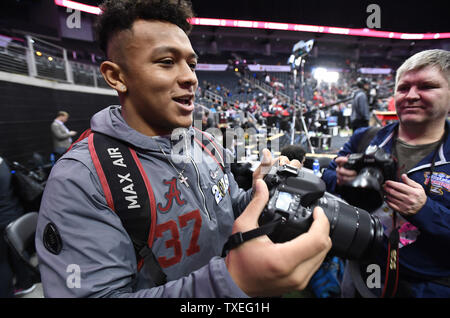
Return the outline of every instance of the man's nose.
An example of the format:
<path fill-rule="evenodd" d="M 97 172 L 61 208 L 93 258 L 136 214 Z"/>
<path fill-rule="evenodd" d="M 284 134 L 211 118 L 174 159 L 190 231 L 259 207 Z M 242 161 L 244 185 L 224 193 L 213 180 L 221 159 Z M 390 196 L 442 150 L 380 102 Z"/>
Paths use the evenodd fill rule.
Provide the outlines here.
<path fill-rule="evenodd" d="M 408 90 L 408 92 L 406 96 L 407 99 L 415 100 L 420 99 L 420 95 L 419 95 L 417 87 L 413 86 Z"/>
<path fill-rule="evenodd" d="M 198 80 L 195 71 L 192 70 L 191 66 L 186 63 L 182 68 L 181 73 L 179 77 L 179 82 L 182 87 L 187 88 L 194 87 L 198 85 Z"/>

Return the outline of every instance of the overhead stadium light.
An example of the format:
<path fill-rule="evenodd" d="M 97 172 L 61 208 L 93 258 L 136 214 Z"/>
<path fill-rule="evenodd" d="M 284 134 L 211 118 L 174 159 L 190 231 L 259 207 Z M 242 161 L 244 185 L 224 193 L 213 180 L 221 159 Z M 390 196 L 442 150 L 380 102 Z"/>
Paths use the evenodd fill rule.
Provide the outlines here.
<path fill-rule="evenodd" d="M 99 15 L 102 11 L 99 7 L 89 5 L 68 0 L 53 0 L 56 5 L 77 10 L 88 13 L 93 14 Z"/>
<path fill-rule="evenodd" d="M 327 72 L 327 70 L 326 69 L 321 67 L 316 67 L 312 72 L 313 77 L 318 81 L 322 81 L 324 77 Z"/>
<path fill-rule="evenodd" d="M 330 71 L 325 68 L 321 67 L 316 67 L 312 72 L 313 77 L 319 82 L 334 83 L 338 82 L 339 77 L 339 73 L 335 71 Z"/>
<path fill-rule="evenodd" d="M 339 79 L 339 73 L 334 71 L 329 71 L 328 73 L 327 71 L 326 78 L 324 80 L 325 82 L 330 83 L 337 83 Z"/>
<path fill-rule="evenodd" d="M 450 39 L 450 32 L 440 33 L 404 33 L 388 31 L 380 31 L 366 28 L 360 29 L 348 28 L 344 28 L 328 26 L 305 25 L 301 24 L 271 22 L 242 20 L 205 18 L 196 17 L 189 20 L 192 25 L 227 27 L 244 28 L 275 30 L 281 30 L 301 32 L 307 32 L 320 33 L 335 34 L 351 36 L 376 37 L 381 38 L 411 40 L 425 40 Z M 103 11 L 98 7 L 88 5 L 74 1 L 66 0 L 53 0 L 56 5 L 77 10 L 88 13 L 99 15 Z"/>

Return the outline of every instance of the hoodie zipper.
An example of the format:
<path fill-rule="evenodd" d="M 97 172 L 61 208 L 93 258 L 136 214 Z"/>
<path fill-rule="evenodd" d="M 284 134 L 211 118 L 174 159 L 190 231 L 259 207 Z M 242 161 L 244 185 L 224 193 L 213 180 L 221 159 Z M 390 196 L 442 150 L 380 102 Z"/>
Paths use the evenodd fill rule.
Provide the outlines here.
<path fill-rule="evenodd" d="M 200 178 L 200 174 L 197 166 L 191 156 L 189 154 L 189 159 L 190 159 L 196 171 L 197 175 L 197 183 L 198 187 L 203 199 L 203 202 L 204 208 L 208 217 L 210 221 L 212 220 L 211 215 L 208 210 L 207 207 L 206 202 L 206 198 L 204 193 L 201 187 Z"/>

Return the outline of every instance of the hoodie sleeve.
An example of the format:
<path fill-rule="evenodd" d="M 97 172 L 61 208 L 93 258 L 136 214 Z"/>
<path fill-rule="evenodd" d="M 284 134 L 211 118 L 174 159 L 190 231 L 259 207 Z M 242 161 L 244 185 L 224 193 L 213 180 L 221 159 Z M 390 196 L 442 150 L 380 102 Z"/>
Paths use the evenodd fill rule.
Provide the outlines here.
<path fill-rule="evenodd" d="M 442 242 L 443 246 L 448 246 L 450 243 L 450 210 L 448 202 L 450 202 L 450 196 L 448 192 L 443 191 L 443 195 L 448 197 L 445 199 L 446 205 L 437 201 L 432 199 L 428 196 L 425 204 L 422 208 L 417 214 L 410 216 L 406 217 L 412 224 L 416 225 L 419 229 L 428 233 L 431 233 Z"/>
<path fill-rule="evenodd" d="M 62 158 L 53 168 L 45 190 L 40 210 L 36 234 L 36 244 L 44 293 L 45 297 L 247 297 L 234 283 L 228 272 L 223 259 L 219 257 L 212 258 L 209 263 L 187 276 L 158 287 L 137 290 L 136 286 L 138 274 L 135 255 L 131 241 L 118 216 L 108 208 L 96 175 L 80 161 Z M 47 230 L 50 223 L 57 232 L 62 244 L 60 249 L 50 248 L 52 242 Z"/>

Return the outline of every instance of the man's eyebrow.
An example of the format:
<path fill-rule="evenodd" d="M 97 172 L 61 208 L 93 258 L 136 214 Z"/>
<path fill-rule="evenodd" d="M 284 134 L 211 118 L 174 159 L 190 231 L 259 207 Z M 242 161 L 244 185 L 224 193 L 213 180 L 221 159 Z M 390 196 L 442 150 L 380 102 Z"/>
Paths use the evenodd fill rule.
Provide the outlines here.
<path fill-rule="evenodd" d="M 422 84 L 429 85 L 438 85 L 439 83 L 439 81 L 437 80 L 431 79 L 427 79 L 423 81 L 422 80 Z"/>
<path fill-rule="evenodd" d="M 155 55 L 167 53 L 171 53 L 175 55 L 181 56 L 182 54 L 181 50 L 180 50 L 177 48 L 170 46 L 160 46 L 162 47 L 155 48 L 153 52 L 153 55 Z M 193 52 L 188 55 L 188 58 L 198 59 L 199 58 L 197 54 L 194 52 Z"/>
<path fill-rule="evenodd" d="M 438 80 L 430 79 L 425 79 L 421 81 L 420 80 L 420 84 L 425 85 L 438 85 L 439 83 L 439 81 Z M 405 84 L 409 85 L 411 82 L 412 81 L 399 81 L 398 86 Z"/>

